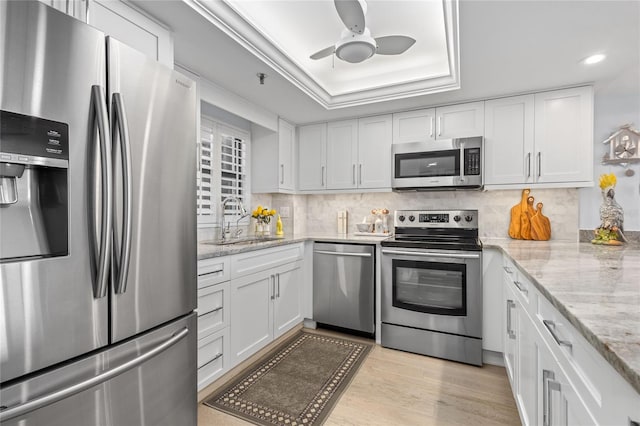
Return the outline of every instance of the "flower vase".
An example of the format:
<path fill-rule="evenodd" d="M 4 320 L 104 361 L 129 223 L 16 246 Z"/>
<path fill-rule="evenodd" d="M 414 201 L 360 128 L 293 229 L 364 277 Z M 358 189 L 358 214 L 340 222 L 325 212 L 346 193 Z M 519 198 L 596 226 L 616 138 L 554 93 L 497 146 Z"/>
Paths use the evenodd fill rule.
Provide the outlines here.
<path fill-rule="evenodd" d="M 269 236 L 270 234 L 270 228 L 269 223 L 261 221 L 257 221 L 256 223 L 255 232 L 256 237 L 262 237 Z"/>

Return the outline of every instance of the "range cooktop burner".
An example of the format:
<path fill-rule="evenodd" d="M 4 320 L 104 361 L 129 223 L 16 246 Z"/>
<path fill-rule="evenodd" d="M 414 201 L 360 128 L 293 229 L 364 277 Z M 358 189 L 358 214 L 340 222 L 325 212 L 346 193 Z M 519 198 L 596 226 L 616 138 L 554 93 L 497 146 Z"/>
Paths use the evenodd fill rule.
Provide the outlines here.
<path fill-rule="evenodd" d="M 423 249 L 478 251 L 482 250 L 482 244 L 478 237 L 478 210 L 437 211 L 429 210 L 397 210 L 394 215 L 395 237 L 382 241 L 380 245 L 388 247 Z"/>

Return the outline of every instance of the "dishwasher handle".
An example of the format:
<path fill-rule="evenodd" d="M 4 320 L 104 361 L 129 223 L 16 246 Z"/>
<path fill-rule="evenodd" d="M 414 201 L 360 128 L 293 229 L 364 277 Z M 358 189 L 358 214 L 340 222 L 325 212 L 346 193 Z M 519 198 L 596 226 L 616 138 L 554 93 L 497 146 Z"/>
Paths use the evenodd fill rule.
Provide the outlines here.
<path fill-rule="evenodd" d="M 320 250 L 314 250 L 314 253 L 332 255 L 339 256 L 360 257 L 372 257 L 372 253 L 365 253 L 343 252 L 339 252 Z"/>

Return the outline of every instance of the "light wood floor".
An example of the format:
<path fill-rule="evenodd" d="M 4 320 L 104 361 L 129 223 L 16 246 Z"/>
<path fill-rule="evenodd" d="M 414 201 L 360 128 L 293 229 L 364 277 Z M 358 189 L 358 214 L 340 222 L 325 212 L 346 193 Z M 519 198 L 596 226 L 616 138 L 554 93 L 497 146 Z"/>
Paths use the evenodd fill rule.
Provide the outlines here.
<path fill-rule="evenodd" d="M 481 368 L 389 349 L 376 345 L 331 413 L 324 425 L 331 426 L 364 425 L 519 425 L 520 421 L 504 368 L 487 365 Z M 200 404 L 198 410 L 198 426 L 231 425 L 248 425 L 249 423 Z M 317 332 L 341 336 L 339 333 L 318 330 Z"/>

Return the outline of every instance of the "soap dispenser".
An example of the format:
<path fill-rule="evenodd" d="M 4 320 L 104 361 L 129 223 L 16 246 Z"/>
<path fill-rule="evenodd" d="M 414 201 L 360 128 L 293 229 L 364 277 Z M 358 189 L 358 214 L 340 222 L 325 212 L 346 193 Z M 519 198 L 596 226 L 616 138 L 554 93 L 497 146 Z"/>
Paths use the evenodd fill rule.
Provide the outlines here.
<path fill-rule="evenodd" d="M 277 219 L 276 226 L 276 236 L 283 236 L 283 226 L 280 215 L 279 214 Z"/>

